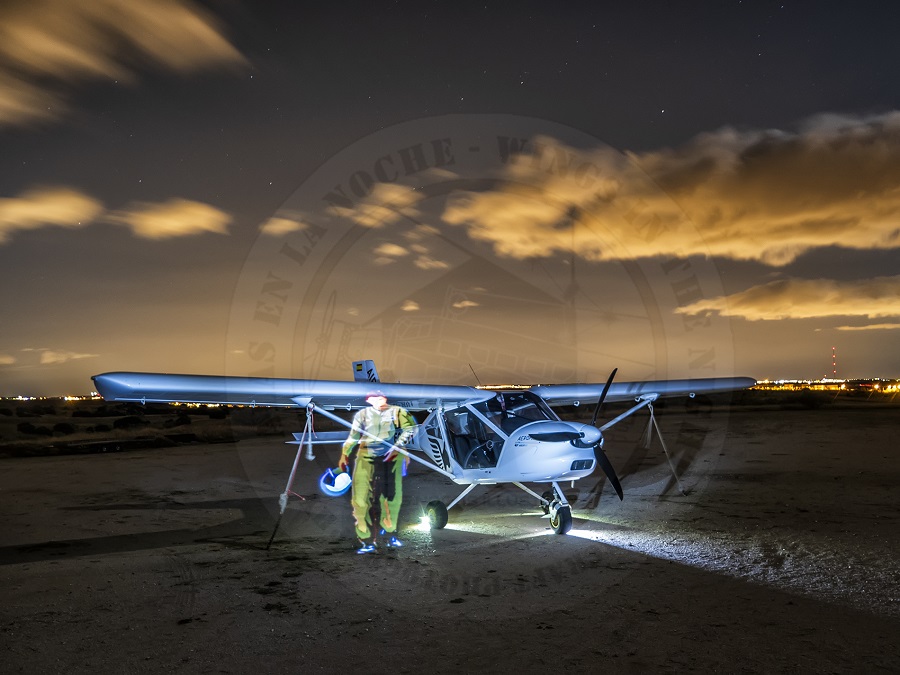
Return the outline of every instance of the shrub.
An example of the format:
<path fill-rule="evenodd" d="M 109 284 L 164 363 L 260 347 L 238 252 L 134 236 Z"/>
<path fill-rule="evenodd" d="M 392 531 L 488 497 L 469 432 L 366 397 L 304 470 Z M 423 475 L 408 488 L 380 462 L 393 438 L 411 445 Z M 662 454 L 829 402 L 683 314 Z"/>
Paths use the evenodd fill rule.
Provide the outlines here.
<path fill-rule="evenodd" d="M 64 422 L 59 422 L 53 426 L 53 432 L 66 435 L 74 433 L 76 429 L 72 424 Z"/>
<path fill-rule="evenodd" d="M 145 426 L 145 422 L 141 417 L 130 415 L 118 419 L 113 422 L 113 428 L 121 430 L 132 429 Z"/>
<path fill-rule="evenodd" d="M 46 426 L 37 427 L 29 422 L 25 422 L 17 425 L 17 429 L 21 434 L 28 435 L 52 436 L 52 431 Z"/>

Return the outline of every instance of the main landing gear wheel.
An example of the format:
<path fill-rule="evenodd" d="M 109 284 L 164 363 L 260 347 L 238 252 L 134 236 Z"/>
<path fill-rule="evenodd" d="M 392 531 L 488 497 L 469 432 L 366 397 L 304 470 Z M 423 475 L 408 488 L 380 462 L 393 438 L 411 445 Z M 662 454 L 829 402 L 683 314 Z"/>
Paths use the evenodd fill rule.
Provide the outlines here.
<path fill-rule="evenodd" d="M 568 506 L 560 506 L 556 508 L 555 513 L 551 513 L 550 524 L 556 534 L 562 535 L 567 533 L 572 528 L 572 521 L 571 508 Z"/>
<path fill-rule="evenodd" d="M 428 518 L 432 529 L 443 529 L 446 525 L 448 521 L 448 514 L 446 505 L 438 500 L 427 503 L 425 510 L 425 514 Z M 571 516 L 570 521 L 571 524 Z"/>

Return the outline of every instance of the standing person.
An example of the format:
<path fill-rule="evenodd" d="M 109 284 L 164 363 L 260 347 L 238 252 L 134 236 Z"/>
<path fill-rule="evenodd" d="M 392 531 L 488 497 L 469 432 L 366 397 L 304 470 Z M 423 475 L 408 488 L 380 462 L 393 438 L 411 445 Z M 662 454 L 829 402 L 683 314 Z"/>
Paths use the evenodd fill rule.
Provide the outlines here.
<path fill-rule="evenodd" d="M 359 449 L 353 470 L 351 499 L 356 533 L 361 545 L 358 554 L 373 553 L 377 547 L 377 540 L 373 529 L 379 525 L 388 548 L 397 548 L 403 545 L 396 535 L 399 513 L 402 501 L 402 474 L 408 459 L 395 448 L 406 445 L 412 438 L 416 422 L 408 411 L 398 406 L 388 405 L 386 396 L 381 390 L 367 393 L 366 402 L 370 405 L 356 413 L 349 436 L 343 445 L 339 465 L 341 469 L 348 470 L 351 452 Z"/>

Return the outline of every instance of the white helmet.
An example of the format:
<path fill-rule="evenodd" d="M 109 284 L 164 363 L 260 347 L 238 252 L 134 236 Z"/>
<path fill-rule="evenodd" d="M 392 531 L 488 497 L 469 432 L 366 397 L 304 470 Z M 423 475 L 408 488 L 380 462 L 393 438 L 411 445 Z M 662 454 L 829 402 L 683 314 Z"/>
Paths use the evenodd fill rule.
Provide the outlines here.
<path fill-rule="evenodd" d="M 321 477 L 319 483 L 320 490 L 327 496 L 334 497 L 342 496 L 350 489 L 352 482 L 352 478 L 349 473 L 340 469 L 333 469 L 329 468 Z"/>

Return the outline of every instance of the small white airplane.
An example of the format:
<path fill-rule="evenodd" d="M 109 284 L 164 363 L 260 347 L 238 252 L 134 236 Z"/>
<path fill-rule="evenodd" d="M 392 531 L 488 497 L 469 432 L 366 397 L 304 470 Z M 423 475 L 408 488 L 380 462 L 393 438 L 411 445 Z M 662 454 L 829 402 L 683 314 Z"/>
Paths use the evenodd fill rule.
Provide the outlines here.
<path fill-rule="evenodd" d="M 466 488 L 448 505 L 436 500 L 428 503 L 425 512 L 433 528 L 440 529 L 448 523 L 448 512 L 477 486 L 511 483 L 536 498 L 555 533 L 564 534 L 572 527 L 571 507 L 559 483 L 588 477 L 599 464 L 621 500 L 624 494 L 618 478 L 603 449 L 603 432 L 646 406 L 674 475 L 674 467 L 653 414 L 653 402 L 662 397 L 731 391 L 753 386 L 756 380 L 746 377 L 613 383 L 614 369 L 606 383 L 539 385 L 527 387 L 477 388 L 466 386 L 390 383 L 381 382 L 371 359 L 353 362 L 354 381 L 337 381 L 114 372 L 93 376 L 96 388 L 106 401 L 228 404 L 233 405 L 299 407 L 307 410 L 306 428 L 291 442 L 300 446 L 280 505 L 283 516 L 304 445 L 307 459 L 314 459 L 313 444 L 344 442 L 346 432 L 313 432 L 313 414 L 321 414 L 350 429 L 351 423 L 330 411 L 366 408 L 365 398 L 375 382 L 392 404 L 428 414 L 415 433 L 414 446 L 399 452 Z M 562 421 L 550 406 L 596 403 L 590 424 Z M 598 427 L 595 422 L 604 401 L 633 401 L 631 408 Z M 551 486 L 542 495 L 523 485 L 527 482 Z M 408 449 L 424 452 L 431 461 L 409 454 Z"/>

